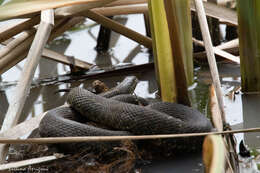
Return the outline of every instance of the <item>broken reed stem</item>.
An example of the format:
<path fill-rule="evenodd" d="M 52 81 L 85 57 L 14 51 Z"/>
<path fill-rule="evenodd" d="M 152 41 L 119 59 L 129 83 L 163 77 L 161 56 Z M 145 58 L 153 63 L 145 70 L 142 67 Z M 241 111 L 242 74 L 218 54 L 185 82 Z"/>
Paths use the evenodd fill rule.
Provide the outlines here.
<path fill-rule="evenodd" d="M 45 48 L 43 51 L 43 52 L 42 56 L 47 59 L 48 59 L 58 62 L 68 65 L 74 66 L 77 67 L 88 70 L 88 69 L 93 65 L 84 61 L 82 61 L 73 57 L 66 56 L 57 52 Z"/>
<path fill-rule="evenodd" d="M 0 62 L 0 74 L 4 73 L 6 71 L 12 67 L 23 59 L 24 59 L 27 54 L 29 47 L 32 42 L 34 34 L 32 34 L 32 35 L 20 44 L 13 49 L 13 50 L 3 57 L 1 57 Z"/>
<path fill-rule="evenodd" d="M 30 49 L 29 53 L 20 78 L 15 91 L 13 99 L 10 104 L 7 111 L 6 115 L 1 128 L 1 132 L 3 132 L 9 129 L 15 125 L 16 125 L 18 120 L 20 116 L 30 89 L 31 84 L 35 71 L 40 59 L 42 52 L 42 51 L 46 44 L 54 24 L 54 13 L 52 9 L 48 10 L 45 10 L 41 12 L 41 21 Z M 2 162 L 5 160 L 7 151 L 7 146 L 5 145 L 0 145 L 0 161 Z"/>
<path fill-rule="evenodd" d="M 224 49 L 227 45 L 227 47 L 231 47 L 234 45 L 232 45 L 233 43 L 230 44 L 222 45 L 215 47 L 213 47 L 214 53 L 217 55 L 229 60 L 238 64 L 240 64 L 240 58 L 231 54 L 227 52 L 222 50 L 221 48 L 223 48 Z M 194 43 L 199 45 L 203 47 L 205 47 L 205 43 L 204 45 L 203 41 L 198 40 L 194 38 L 192 38 L 192 39 Z"/>
<path fill-rule="evenodd" d="M 210 67 L 211 75 L 213 82 L 214 87 L 216 92 L 218 102 L 221 112 L 222 119 L 224 124 L 226 123 L 226 119 L 225 114 L 223 97 L 219 77 L 215 56 L 210 34 L 207 21 L 206 16 L 204 9 L 202 0 L 194 0 L 195 5 L 199 20 L 200 26 L 205 47 L 207 54 L 208 62 Z"/>
<path fill-rule="evenodd" d="M 33 40 L 34 36 L 34 34 L 33 34 L 23 42 L 12 50 L 12 51 L 0 59 L 0 74 L 1 74 L 8 70 L 21 61 L 25 58 L 27 54 L 30 46 Z M 59 36 L 69 29 L 73 27 L 75 25 L 85 20 L 85 18 L 83 17 L 73 17 L 75 18 L 61 19 L 57 20 L 57 23 L 61 24 L 57 26 L 56 25 L 52 32 L 50 37 L 49 40 L 50 41 Z"/>
<path fill-rule="evenodd" d="M 6 114 L 1 130 L 2 132 L 8 129 L 17 124 L 17 121 L 19 118 L 28 94 L 30 90 L 30 88 L 31 82 L 40 59 L 43 49 L 44 48 L 46 44 L 54 24 L 54 15 L 53 10 L 44 10 L 41 14 L 41 21 L 32 44 L 24 67 L 22 72 L 21 77 L 17 85 L 16 90 L 14 95 L 14 99 L 10 105 Z"/>
<path fill-rule="evenodd" d="M 82 142 L 104 142 L 109 141 L 130 140 L 141 140 L 162 139 L 167 139 L 165 138 L 171 139 L 176 138 L 191 137 L 195 137 L 211 135 L 223 135 L 228 134 L 245 133 L 260 132 L 260 128 L 248 128 L 250 129 L 232 130 L 224 131 L 220 132 L 216 132 L 198 133 L 175 134 L 161 135 L 152 135 L 132 136 L 89 136 L 83 137 L 85 136 L 79 137 L 58 137 L 38 138 L 21 139 L 5 138 L 0 138 L 0 143 L 7 144 L 24 144 L 26 143 L 37 144 L 62 143 L 66 143 L 77 142 L 75 143 Z"/>
<path fill-rule="evenodd" d="M 147 0 L 120 0 L 118 1 L 117 1 L 110 3 L 106 5 L 105 6 L 105 7 L 118 6 L 129 5 L 140 4 L 147 3 Z"/>
<path fill-rule="evenodd" d="M 82 61 L 73 57 L 66 56 L 64 55 L 46 48 L 44 48 L 42 56 L 44 58 L 68 65 L 74 66 L 80 68 L 88 70 L 93 64 L 88 63 L 84 61 Z M 5 45 L 7 47 L 13 40 L 15 44 L 20 39 L 16 38 L 16 39 L 8 40 L 11 40 L 6 44 L 2 44 Z M 23 59 L 22 57 L 25 57 L 26 55 L 26 53 L 23 54 L 25 55 L 19 56 L 20 58 L 14 59 L 19 61 Z M 0 55 L 1 55 L 2 49 L 5 49 L 5 46 L 4 48 L 0 49 Z M 7 50 L 11 50 L 11 46 L 7 48 L 9 49 Z M 12 65 L 15 65 L 16 63 L 11 62 Z M 21 42 L 23 41 L 20 38 Z M 14 46 L 13 48 L 15 48 Z M 1 56 L 0 57 L 1 60 Z"/>
<path fill-rule="evenodd" d="M 90 10 L 89 10 L 85 12 L 84 13 L 83 15 L 93 20 L 98 23 L 99 23 L 108 28 L 133 40 L 146 47 L 151 49 L 152 47 L 152 39 L 130 29 L 121 24 L 118 23 L 106 17 L 94 12 Z"/>
<path fill-rule="evenodd" d="M 61 19 L 57 20 L 59 21 L 59 25 L 56 25 L 58 26 L 54 28 L 48 41 L 50 41 L 61 35 L 68 30 L 75 26 L 75 25 L 80 23 L 84 21 L 86 19 L 83 17 L 72 17 L 74 18 L 69 18 Z"/>
<path fill-rule="evenodd" d="M 0 43 L 5 41 L 22 32 L 23 31 L 31 29 L 32 27 L 39 23 L 40 19 L 39 15 L 32 18 L 21 23 L 19 21 L 19 23 L 14 25 L 10 27 L 4 28 L 4 29 L 0 31 Z"/>
<path fill-rule="evenodd" d="M 47 162 L 59 159 L 64 157 L 64 155 L 62 154 L 55 154 L 51 156 L 45 156 L 37 158 L 36 158 L 25 160 L 14 162 L 9 163 L 5 164 L 0 164 L 0 171 L 7 170 L 11 171 L 13 167 L 14 168 L 17 168 L 31 165 Z"/>
<path fill-rule="evenodd" d="M 20 34 L 16 39 L 14 39 L 7 44 L 6 46 L 1 49 L 0 50 L 0 59 L 1 59 L 6 55 L 9 53 L 11 53 L 14 49 L 15 48 L 21 44 L 23 44 L 25 40 L 29 38 L 30 36 L 34 35 L 36 31 L 35 29 L 30 29 L 32 30 L 25 31 Z"/>
<path fill-rule="evenodd" d="M 120 15 L 133 14 L 144 13 L 148 11 L 148 5 L 146 4 L 139 4 L 137 5 L 128 5 L 116 6 L 110 7 L 96 8 L 92 9 L 92 11 L 104 16 L 111 16 Z"/>

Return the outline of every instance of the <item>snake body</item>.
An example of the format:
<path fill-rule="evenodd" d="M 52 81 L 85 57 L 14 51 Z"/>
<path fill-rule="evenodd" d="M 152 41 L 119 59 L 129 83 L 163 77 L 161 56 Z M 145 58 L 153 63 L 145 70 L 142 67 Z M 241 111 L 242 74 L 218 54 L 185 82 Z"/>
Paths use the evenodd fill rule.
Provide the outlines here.
<path fill-rule="evenodd" d="M 42 120 L 39 127 L 40 135 L 44 137 L 77 136 L 109 136 L 132 135 L 172 134 L 204 132 L 208 132 L 212 130 L 212 126 L 209 120 L 197 110 L 183 105 L 165 102 L 158 102 L 150 104 L 144 100 L 143 106 L 132 104 L 135 100 L 133 94 L 128 101 L 126 94 L 133 92 L 137 82 L 137 78 L 132 76 L 125 79 L 125 80 L 112 90 L 100 95 L 94 94 L 87 90 L 78 87 L 71 90 L 68 95 L 67 102 L 69 106 L 60 107 L 50 111 L 47 114 Z M 87 121 L 91 121 L 108 128 L 105 129 L 81 123 Z M 79 115 L 83 116 L 85 120 L 79 121 Z M 172 139 L 167 141 L 171 143 Z"/>

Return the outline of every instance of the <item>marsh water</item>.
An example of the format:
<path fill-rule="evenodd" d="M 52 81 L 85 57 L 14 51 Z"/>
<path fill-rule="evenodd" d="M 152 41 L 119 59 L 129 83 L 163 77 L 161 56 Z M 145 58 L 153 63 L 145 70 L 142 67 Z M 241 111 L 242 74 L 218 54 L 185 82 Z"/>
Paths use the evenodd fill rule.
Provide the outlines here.
<path fill-rule="evenodd" d="M 66 33 L 62 36 L 54 40 L 49 46 L 52 50 L 89 62 L 96 65 L 103 69 L 108 69 L 118 65 L 123 66 L 131 64 L 137 65 L 152 62 L 153 60 L 147 49 L 131 40 L 112 32 L 109 52 L 98 54 L 95 49 L 99 28 L 93 21 L 87 20 L 84 24 Z M 258 116 L 260 109 L 260 95 L 248 95 L 242 94 L 239 88 L 241 82 L 239 65 L 223 62 L 218 63 L 224 97 L 227 120 L 234 129 L 258 127 L 260 123 L 260 116 Z M 85 79 L 77 82 L 59 82 L 55 84 L 44 83 L 40 85 L 36 85 L 32 88 L 25 105 L 20 121 L 39 115 L 48 110 L 64 104 L 66 98 L 66 94 L 57 90 L 80 86 L 88 87 L 94 79 Z M 142 172 L 156 173 L 163 172 L 203 172 L 203 168 L 201 154 L 185 156 L 170 160 L 156 160 L 143 167 Z M 209 87 L 211 83 L 211 79 L 208 66 L 195 64 L 195 81 L 189 92 L 191 97 L 193 106 L 199 110 L 205 115 L 209 116 Z M 13 68 L 9 70 L 1 76 L 0 89 L 0 122 L 2 122 L 10 102 L 13 98 L 13 93 L 18 80 L 19 80 L 24 61 L 22 61 Z M 131 72 L 131 74 L 136 75 L 140 81 L 135 91 L 136 95 L 147 98 L 154 98 L 158 89 L 153 68 L 140 72 Z M 42 58 L 36 72 L 33 84 L 37 84 L 37 81 L 45 81 L 49 80 L 53 77 L 69 73 L 70 69 L 68 66 L 48 60 Z M 145 35 L 145 25 L 142 15 L 129 15 L 127 16 L 120 16 L 113 19 Z M 237 142 L 245 138 L 246 144 L 251 148 L 260 148 L 260 133 L 251 133 L 249 134 L 236 134 Z M 127 75 L 119 73 L 112 76 L 104 76 L 96 79 L 104 81 L 109 87 L 113 87 Z M 5 24 L 0 22 L 0 26 Z"/>

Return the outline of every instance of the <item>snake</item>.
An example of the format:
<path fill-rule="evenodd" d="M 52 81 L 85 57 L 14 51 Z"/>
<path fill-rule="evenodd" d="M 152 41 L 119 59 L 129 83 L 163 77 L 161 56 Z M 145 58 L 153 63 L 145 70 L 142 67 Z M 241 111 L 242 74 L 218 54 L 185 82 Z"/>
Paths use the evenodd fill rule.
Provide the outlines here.
<path fill-rule="evenodd" d="M 81 136 L 117 136 L 140 135 L 180 134 L 185 133 L 190 133 L 209 132 L 213 130 L 212 125 L 208 118 L 207 118 L 197 110 L 191 107 L 175 103 L 158 101 L 149 103 L 146 99 L 132 95 L 138 82 L 138 79 L 134 76 L 128 76 L 116 87 L 106 92 L 97 95 L 85 89 L 78 87 L 72 89 L 69 93 L 67 99 L 67 106 L 62 106 L 48 111 L 41 121 L 39 127 L 39 132 L 42 137 L 58 137 Z M 192 137 L 184 140 L 164 140 L 167 143 L 174 143 L 174 146 L 179 145 L 184 145 L 188 146 L 191 144 L 197 146 L 202 144 L 202 137 Z M 175 141 L 181 141 L 179 143 Z"/>

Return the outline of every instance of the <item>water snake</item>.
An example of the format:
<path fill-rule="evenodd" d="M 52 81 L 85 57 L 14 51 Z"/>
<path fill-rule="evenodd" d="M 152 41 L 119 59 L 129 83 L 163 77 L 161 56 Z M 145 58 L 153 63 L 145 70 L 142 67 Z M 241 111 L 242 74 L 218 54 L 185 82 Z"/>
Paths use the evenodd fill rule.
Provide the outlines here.
<path fill-rule="evenodd" d="M 157 102 L 149 104 L 147 101 L 143 100 L 144 104 L 140 105 L 130 104 L 125 94 L 128 94 L 133 92 L 137 82 L 137 78 L 132 76 L 127 78 L 115 88 L 99 95 L 94 94 L 87 90 L 78 87 L 71 90 L 68 95 L 67 102 L 70 106 L 65 106 L 54 109 L 48 112 L 46 116 L 42 120 L 39 127 L 40 135 L 44 137 L 75 136 L 101 136 L 134 135 L 168 134 L 192 133 L 201 132 L 207 132 L 212 130 L 212 126 L 209 120 L 197 110 L 183 105 L 165 102 Z M 87 121 L 91 121 L 107 128 L 105 129 L 84 124 L 82 124 Z M 133 94 L 130 100 L 135 101 Z M 86 117 L 81 119 L 79 115 Z M 172 140 L 164 140 L 171 143 Z M 202 144 L 200 139 L 198 143 Z"/>

